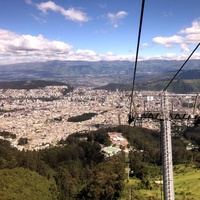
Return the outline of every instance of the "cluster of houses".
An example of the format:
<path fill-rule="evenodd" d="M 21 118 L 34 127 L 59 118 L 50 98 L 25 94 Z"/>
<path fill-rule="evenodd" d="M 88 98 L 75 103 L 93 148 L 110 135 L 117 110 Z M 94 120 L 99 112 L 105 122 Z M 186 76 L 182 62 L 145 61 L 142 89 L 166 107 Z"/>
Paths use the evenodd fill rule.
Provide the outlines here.
<path fill-rule="evenodd" d="M 112 143 L 111 146 L 107 147 L 104 147 L 102 150 L 102 151 L 106 157 L 110 157 L 118 153 L 119 152 L 123 151 L 122 150 L 126 153 L 128 153 L 128 149 L 127 145 L 129 144 L 126 138 L 124 137 L 123 137 L 122 133 L 116 132 L 108 132 L 108 134 Z"/>

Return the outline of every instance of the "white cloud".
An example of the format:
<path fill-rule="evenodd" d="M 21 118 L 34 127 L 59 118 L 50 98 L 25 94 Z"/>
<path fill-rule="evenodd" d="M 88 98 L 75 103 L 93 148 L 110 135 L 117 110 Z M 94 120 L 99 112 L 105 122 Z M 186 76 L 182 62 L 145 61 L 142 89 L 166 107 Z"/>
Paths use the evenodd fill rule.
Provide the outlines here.
<path fill-rule="evenodd" d="M 164 45 L 164 46 L 170 48 L 168 47 L 173 47 L 176 45 L 180 45 L 180 48 L 184 51 L 189 51 L 189 45 L 194 44 L 198 44 L 200 40 L 200 20 L 198 19 L 192 22 L 192 26 L 188 28 L 186 28 L 178 32 L 178 34 L 185 34 L 185 36 L 173 35 L 175 36 L 165 37 L 156 37 L 152 39 L 153 42 L 157 44 Z"/>
<path fill-rule="evenodd" d="M 80 49 L 75 52 L 70 52 L 70 53 L 67 59 L 70 60 L 78 60 L 93 61 L 99 61 L 99 57 L 97 53 L 91 50 L 84 50 Z"/>
<path fill-rule="evenodd" d="M 190 55 L 186 54 L 180 54 L 178 55 L 174 53 L 168 53 L 159 57 L 164 60 L 181 60 L 185 61 L 188 57 Z M 196 53 L 194 55 L 193 53 L 192 59 L 200 59 L 200 54 Z"/>
<path fill-rule="evenodd" d="M 0 30 L 0 62 L 5 59 L 8 64 L 11 60 L 11 59 L 16 61 L 17 62 L 27 62 L 32 60 L 33 59 L 39 61 L 47 60 L 50 58 L 56 59 L 61 57 L 65 57 L 72 48 L 72 46 L 68 44 L 61 41 L 51 41 L 45 38 L 41 35 L 36 36 L 26 35 L 21 35 L 5 30 Z"/>
<path fill-rule="evenodd" d="M 79 54 L 89 56 L 96 56 L 97 55 L 96 52 L 95 52 L 91 50 L 82 50 L 80 49 L 76 51 L 76 54 Z"/>
<path fill-rule="evenodd" d="M 166 47 L 172 47 L 174 43 L 175 44 L 179 44 L 183 42 L 183 38 L 181 36 L 173 35 L 175 36 L 167 37 L 157 37 L 153 38 L 153 41 L 154 43 L 164 45 Z"/>
<path fill-rule="evenodd" d="M 123 18 L 125 18 L 128 14 L 128 13 L 124 11 L 120 11 L 116 13 L 109 13 L 105 16 L 109 19 L 110 24 L 115 28 L 116 28 L 120 25 L 119 24 Z"/>
<path fill-rule="evenodd" d="M 190 34 L 186 36 L 184 41 L 186 42 L 184 43 L 192 44 L 196 44 L 200 42 L 200 34 L 196 33 L 198 34 Z"/>
<path fill-rule="evenodd" d="M 51 60 L 82 60 L 89 61 L 112 60 L 128 60 L 133 61 L 133 55 L 118 55 L 112 52 L 108 52 L 104 54 L 99 54 L 92 50 L 88 49 L 80 49 L 76 51 L 73 51 L 72 46 L 64 42 L 55 40 L 52 41 L 45 38 L 41 35 L 36 36 L 28 35 L 20 35 L 16 33 L 11 32 L 7 30 L 0 30 L 0 64 L 7 64 L 25 62 L 39 62 Z"/>
<path fill-rule="evenodd" d="M 72 45 L 66 43 L 62 41 L 54 40 L 49 40 L 41 35 L 36 36 L 28 35 L 22 35 L 6 30 L 0 30 L 0 65 L 5 64 L 17 63 L 24 62 L 39 62 L 53 60 L 75 60 L 96 61 L 105 60 L 109 61 L 118 60 L 124 60 L 135 61 L 134 54 L 126 55 L 120 55 L 113 52 L 102 53 L 98 53 L 92 50 L 88 49 L 79 49 L 74 52 Z M 159 59 L 166 59 L 170 60 L 171 59 L 180 60 L 187 59 L 188 55 L 183 53 L 179 55 L 175 54 L 156 55 L 154 56 L 139 55 L 138 60 Z M 200 55 L 197 51 L 193 56 L 193 59 L 200 59 Z M 187 50 L 187 45 L 181 43 L 183 49 Z M 166 44 L 168 40 L 167 40 L 162 43 Z M 148 46 L 145 43 L 144 46 Z"/>
<path fill-rule="evenodd" d="M 143 60 L 180 60 L 185 61 L 188 57 L 190 55 L 186 54 L 181 54 L 171 53 L 167 53 L 162 55 L 157 54 L 159 55 L 147 56 L 139 56 L 138 60 L 140 61 Z M 200 54 L 198 53 L 194 53 L 192 57 L 192 59 L 200 59 Z"/>
<path fill-rule="evenodd" d="M 192 23 L 192 26 L 188 28 L 184 29 L 178 32 L 181 34 L 188 34 L 186 35 L 191 34 L 200 34 L 200 18 L 196 20 L 195 19 Z"/>
<path fill-rule="evenodd" d="M 189 51 L 188 45 L 184 43 L 183 43 L 181 44 L 180 45 L 181 49 L 184 51 Z"/>
<path fill-rule="evenodd" d="M 145 48 L 149 47 L 149 44 L 148 43 L 144 43 L 140 45 L 143 47 L 141 48 Z"/>
<path fill-rule="evenodd" d="M 65 9 L 62 7 L 56 4 L 52 1 L 46 1 L 48 2 L 43 2 L 39 4 L 36 5 L 38 9 L 42 11 L 43 13 L 47 13 L 48 10 L 55 11 L 53 12 L 58 12 L 62 15 L 68 20 L 74 21 L 77 22 L 86 22 L 90 20 L 91 18 L 85 13 L 79 10 L 77 10 L 73 8 Z"/>

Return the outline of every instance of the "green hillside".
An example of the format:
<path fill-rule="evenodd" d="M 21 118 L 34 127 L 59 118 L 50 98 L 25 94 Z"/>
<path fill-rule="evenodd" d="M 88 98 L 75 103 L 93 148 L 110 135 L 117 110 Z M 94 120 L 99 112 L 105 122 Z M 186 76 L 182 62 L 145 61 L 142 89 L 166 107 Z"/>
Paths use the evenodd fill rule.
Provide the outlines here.
<path fill-rule="evenodd" d="M 175 199 L 178 200 L 198 200 L 200 196 L 200 169 L 196 167 L 194 166 L 196 165 L 176 165 L 174 168 L 174 181 Z M 141 183 L 141 180 L 135 177 L 132 177 L 127 183 L 122 196 L 119 200 L 126 200 L 128 196 L 132 195 L 132 199 L 145 200 L 149 200 L 151 199 L 156 200 L 160 200 L 164 198 L 160 196 L 163 194 L 163 188 L 162 184 L 157 183 L 160 181 L 159 177 L 156 178 L 158 179 L 153 180 L 150 182 L 151 188 L 149 189 L 144 188 Z M 156 184 L 154 181 L 158 181 Z"/>
<path fill-rule="evenodd" d="M 175 80 L 172 82 L 167 90 L 169 91 L 167 92 L 180 93 L 193 93 L 200 92 L 200 79 L 195 79 L 195 80 L 190 79 L 188 80 Z M 141 84 L 138 88 L 142 90 L 162 91 L 167 85 L 170 82 L 165 80 L 166 81 L 149 82 L 145 84 Z"/>
<path fill-rule="evenodd" d="M 196 93 L 200 92 L 200 79 L 185 79 L 183 80 L 174 80 L 170 85 L 167 90 L 168 92 L 179 93 Z M 170 80 L 168 80 L 164 79 L 166 80 L 156 81 L 149 81 L 145 83 L 136 83 L 135 88 L 135 90 L 142 91 L 142 90 L 153 91 L 161 91 L 166 87 Z M 117 89 L 123 91 L 130 91 L 132 88 L 131 84 L 124 84 L 110 83 L 110 84 L 100 87 L 94 89 L 101 89 L 113 91 L 116 91 Z"/>
<path fill-rule="evenodd" d="M 52 200 L 57 199 L 57 194 L 55 182 L 51 181 L 44 177 L 28 169 L 20 168 L 16 168 L 14 169 L 6 169 L 0 170 L 0 199 L 3 200 L 7 200 L 11 199 L 16 200 L 21 200 L 25 199 L 32 200 Z"/>
<path fill-rule="evenodd" d="M 175 192 L 176 198 L 181 200 L 182 199 L 192 199 L 196 200 L 199 199 L 200 195 L 200 169 L 195 167 L 196 166 L 192 166 L 178 165 L 180 166 L 175 166 L 175 173 L 174 178 Z"/>
<path fill-rule="evenodd" d="M 41 200 L 49 199 L 56 200 L 74 200 L 78 199 L 83 200 L 89 199 L 104 200 L 128 200 L 131 193 L 132 199 L 145 200 L 161 200 L 161 184 L 154 183 L 162 178 L 161 169 L 162 160 L 160 151 L 161 147 L 160 133 L 154 130 L 145 129 L 140 127 L 135 127 L 122 125 L 115 127 L 111 127 L 94 131 L 79 132 L 69 135 L 66 139 L 62 139 L 56 146 L 36 151 L 20 151 L 12 147 L 8 141 L 0 140 L 0 199 L 4 200 L 11 199 L 16 200 L 20 199 Z M 198 200 L 200 179 L 200 157 L 199 138 L 200 126 L 192 128 L 186 130 L 182 135 L 172 137 L 172 141 L 174 172 L 175 188 L 176 198 L 179 200 L 183 199 Z M 111 157 L 105 157 L 100 148 L 112 145 L 108 132 L 119 132 L 128 140 L 129 144 L 125 146 L 120 146 L 121 149 L 128 148 L 130 153 L 126 155 L 123 151 Z M 194 145 L 194 149 L 189 151 L 185 148 L 189 143 Z M 129 182 L 127 179 L 129 174 Z"/>

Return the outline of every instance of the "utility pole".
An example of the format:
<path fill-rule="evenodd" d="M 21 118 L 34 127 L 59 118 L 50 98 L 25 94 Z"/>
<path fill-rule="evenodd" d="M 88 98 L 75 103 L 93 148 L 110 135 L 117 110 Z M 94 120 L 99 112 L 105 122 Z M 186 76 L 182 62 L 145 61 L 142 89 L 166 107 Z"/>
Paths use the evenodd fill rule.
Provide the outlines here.
<path fill-rule="evenodd" d="M 161 111 L 162 119 L 160 119 L 161 123 L 161 127 L 162 149 L 162 160 L 163 166 L 162 164 L 163 174 L 163 182 L 164 196 L 164 200 L 174 200 L 174 190 L 173 171 L 172 151 L 171 128 L 171 123 L 170 119 L 169 112 L 168 100 L 166 92 L 161 96 Z"/>

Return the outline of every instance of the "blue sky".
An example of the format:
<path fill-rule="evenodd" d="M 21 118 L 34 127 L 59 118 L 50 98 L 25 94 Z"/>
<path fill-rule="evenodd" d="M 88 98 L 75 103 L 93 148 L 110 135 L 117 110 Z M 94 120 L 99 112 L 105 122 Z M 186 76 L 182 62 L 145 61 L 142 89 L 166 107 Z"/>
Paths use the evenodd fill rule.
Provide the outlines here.
<path fill-rule="evenodd" d="M 42 0 L 6 0 L 0 2 L 0 64 L 54 60 L 86 60 L 90 61 L 107 60 L 127 60 L 134 61 L 137 41 L 141 4 L 143 0 L 54 0 L 50 1 Z M 146 0 L 144 14 L 139 56 L 139 60 L 156 59 L 186 59 L 193 49 L 200 41 L 200 0 Z M 200 59 L 200 50 L 198 50 L 192 58 Z"/>

